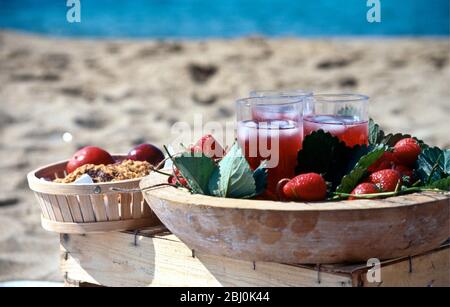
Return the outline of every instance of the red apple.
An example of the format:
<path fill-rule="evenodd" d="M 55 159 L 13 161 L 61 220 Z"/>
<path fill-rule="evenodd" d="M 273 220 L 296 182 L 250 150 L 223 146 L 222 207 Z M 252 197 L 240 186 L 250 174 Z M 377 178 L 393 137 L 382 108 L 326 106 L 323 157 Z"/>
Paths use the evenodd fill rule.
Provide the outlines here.
<path fill-rule="evenodd" d="M 77 151 L 67 164 L 66 169 L 67 173 L 71 173 L 81 166 L 88 164 L 100 165 L 102 164 L 106 165 L 115 163 L 115 162 L 111 155 L 106 151 L 98 147 L 88 146 Z"/>
<path fill-rule="evenodd" d="M 157 166 L 165 158 L 163 152 L 157 147 L 151 144 L 140 144 L 131 150 L 128 154 L 128 158 L 129 160 L 140 161 L 146 161 L 153 165 L 153 166 Z"/>

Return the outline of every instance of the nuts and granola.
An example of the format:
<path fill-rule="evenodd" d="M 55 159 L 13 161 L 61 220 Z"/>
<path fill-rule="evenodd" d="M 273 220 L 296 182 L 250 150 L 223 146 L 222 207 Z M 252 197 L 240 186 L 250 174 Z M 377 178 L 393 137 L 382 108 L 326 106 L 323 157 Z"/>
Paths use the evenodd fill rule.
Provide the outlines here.
<path fill-rule="evenodd" d="M 145 161 L 139 161 L 125 160 L 118 163 L 106 165 L 101 165 L 87 164 L 80 167 L 62 179 L 55 179 L 54 182 L 59 183 L 73 183 L 82 176 L 86 174 L 90 176 L 95 183 L 106 182 L 110 182 L 140 178 L 141 178 L 149 174 L 152 167 L 151 164 Z"/>

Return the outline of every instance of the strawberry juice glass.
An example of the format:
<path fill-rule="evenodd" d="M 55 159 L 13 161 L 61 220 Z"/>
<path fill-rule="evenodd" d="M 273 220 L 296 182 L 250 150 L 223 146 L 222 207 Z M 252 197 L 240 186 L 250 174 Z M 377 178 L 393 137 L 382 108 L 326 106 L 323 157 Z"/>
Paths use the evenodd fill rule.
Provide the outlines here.
<path fill-rule="evenodd" d="M 302 115 L 304 100 L 306 96 L 266 96 L 262 97 L 253 97 L 237 100 L 237 139 L 252 169 L 256 169 L 260 165 L 262 161 L 267 160 L 268 176 L 268 181 L 266 197 L 274 198 L 278 181 L 284 178 L 292 178 L 295 174 L 295 169 L 297 161 L 297 153 L 301 147 L 303 138 L 302 123 Z"/>
<path fill-rule="evenodd" d="M 368 144 L 368 103 L 369 97 L 363 95 L 353 94 L 321 94 L 319 95 L 314 95 L 313 99 L 305 101 L 305 106 L 304 110 L 303 123 L 304 135 L 305 137 L 313 132 L 321 129 L 337 137 L 342 141 L 346 143 L 347 146 L 352 147 L 356 145 L 364 145 Z"/>

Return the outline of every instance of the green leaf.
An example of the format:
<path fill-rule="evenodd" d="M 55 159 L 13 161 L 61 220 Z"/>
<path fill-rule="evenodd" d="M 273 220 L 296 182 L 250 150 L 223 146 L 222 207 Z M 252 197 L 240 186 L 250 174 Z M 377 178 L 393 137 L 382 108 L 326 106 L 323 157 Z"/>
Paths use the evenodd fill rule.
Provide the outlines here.
<path fill-rule="evenodd" d="M 173 159 L 175 165 L 182 175 L 187 181 L 192 190 L 193 193 L 200 194 L 208 195 L 208 185 L 210 178 L 215 170 L 218 168 L 214 161 L 210 158 L 204 155 L 199 156 L 198 155 L 192 155 L 189 153 L 183 153 L 181 156 L 175 157 Z"/>
<path fill-rule="evenodd" d="M 436 181 L 435 181 L 429 185 L 426 186 L 426 188 L 432 188 L 441 190 L 446 191 L 450 191 L 450 176 Z"/>
<path fill-rule="evenodd" d="M 414 138 L 422 149 L 428 148 L 429 146 L 419 139 L 408 134 L 396 133 L 394 134 L 390 133 L 386 135 L 384 131 L 380 127 L 379 125 L 375 123 L 373 119 L 369 119 L 369 144 L 372 145 L 383 144 L 392 147 L 399 141 L 406 138 Z"/>
<path fill-rule="evenodd" d="M 253 173 L 253 177 L 255 181 L 255 185 L 256 187 L 255 192 L 255 196 L 260 194 L 264 192 L 267 186 L 267 178 L 268 174 L 267 169 L 267 159 L 260 164 L 260 165 Z"/>
<path fill-rule="evenodd" d="M 378 146 L 366 155 L 362 156 L 356 164 L 351 172 L 343 177 L 339 186 L 337 187 L 336 192 L 345 193 L 349 193 L 355 188 L 362 178 L 366 175 L 368 167 L 378 160 L 383 154 L 387 148 L 383 146 Z"/>
<path fill-rule="evenodd" d="M 443 166 L 443 171 L 448 175 L 450 175 L 450 149 L 445 149 L 447 150 L 443 150 L 444 159 Z"/>
<path fill-rule="evenodd" d="M 208 187 L 211 194 L 218 197 L 235 198 L 248 198 L 254 196 L 256 192 L 256 185 L 253 173 L 248 163 L 242 153 L 241 149 L 237 143 L 235 143 L 225 157 L 220 161 L 217 169 L 215 169 L 209 181 Z"/>
<path fill-rule="evenodd" d="M 427 148 L 428 146 L 421 140 L 408 134 L 397 133 L 395 134 L 390 133 L 384 137 L 381 143 L 391 147 L 395 146 L 396 143 L 401 140 L 407 138 L 414 138 L 418 143 L 421 148 Z"/>
<path fill-rule="evenodd" d="M 371 145 L 380 144 L 384 138 L 385 136 L 385 134 L 383 130 L 382 131 L 380 127 L 378 124 L 377 125 L 373 119 L 370 119 L 369 122 L 369 144 Z"/>
<path fill-rule="evenodd" d="M 336 137 L 333 136 L 329 133 L 322 130 L 318 130 L 305 137 L 303 144 L 303 148 L 298 152 L 296 174 L 300 174 L 312 172 L 322 174 L 326 181 L 331 183 L 331 190 L 334 190 L 341 181 L 342 177 L 350 171 L 358 161 L 360 157 L 366 154 L 369 150 L 367 146 L 356 146 L 352 148 L 348 147 Z"/>
<path fill-rule="evenodd" d="M 430 147 L 423 150 L 419 156 L 417 162 L 417 166 L 415 172 L 416 176 L 425 184 L 436 181 L 445 177 L 450 176 L 450 150 L 442 150 L 437 147 Z"/>

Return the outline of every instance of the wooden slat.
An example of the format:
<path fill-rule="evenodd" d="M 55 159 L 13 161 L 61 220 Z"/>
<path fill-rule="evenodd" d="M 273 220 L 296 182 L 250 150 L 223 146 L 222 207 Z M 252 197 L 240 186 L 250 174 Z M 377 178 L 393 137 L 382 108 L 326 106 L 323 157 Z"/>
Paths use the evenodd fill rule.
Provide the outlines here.
<path fill-rule="evenodd" d="M 251 262 L 197 253 L 192 258 L 192 250 L 182 243 L 178 241 L 156 237 L 152 238 L 141 236 L 136 237 L 137 246 L 134 246 L 135 235 L 124 233 L 112 233 L 81 236 L 75 235 L 60 239 L 63 253 L 67 253 L 67 259 L 63 257 L 61 267 L 63 274 L 67 273 L 68 279 L 108 286 L 276 286 L 351 286 L 351 280 L 350 275 L 346 276 L 332 274 L 324 272 L 320 274 L 320 283 L 318 283 L 317 271 L 289 265 L 263 262 Z"/>
<path fill-rule="evenodd" d="M 38 202 L 41 208 L 42 214 L 45 218 L 50 219 L 50 216 L 45 203 L 43 195 L 40 193 L 35 192 L 35 195 Z"/>
<path fill-rule="evenodd" d="M 56 221 L 63 221 L 64 219 L 56 197 L 55 195 L 49 195 L 48 197 L 52 208 L 55 216 Z"/>
<path fill-rule="evenodd" d="M 100 221 L 99 222 L 108 220 L 105 205 L 104 195 L 91 195 L 91 200 L 95 216 L 96 221 Z"/>
<path fill-rule="evenodd" d="M 120 203 L 121 215 L 121 219 L 124 220 L 132 218 L 131 209 L 132 203 L 131 205 L 132 198 L 131 200 L 131 195 L 127 193 L 121 193 L 120 196 Z"/>
<path fill-rule="evenodd" d="M 67 198 L 66 197 L 61 195 L 57 195 L 56 197 L 59 205 L 64 222 L 73 222 L 73 218 L 69 207 Z"/>
<path fill-rule="evenodd" d="M 142 206 L 143 196 L 141 192 L 137 192 L 139 193 L 133 193 L 132 198 L 132 214 L 133 218 L 141 218 L 143 213 L 142 208 Z"/>
<path fill-rule="evenodd" d="M 79 203 L 81 212 L 83 217 L 83 221 L 86 222 L 93 222 L 95 221 L 95 217 L 91 202 L 90 196 L 82 195 L 80 195 L 79 198 Z"/>
<path fill-rule="evenodd" d="M 53 210 L 53 208 L 48 195 L 46 194 L 40 194 L 42 195 L 42 199 L 49 215 L 49 219 L 52 220 L 56 220 L 55 214 Z"/>
<path fill-rule="evenodd" d="M 120 220 L 119 205 L 118 200 L 119 194 L 111 194 L 107 195 L 107 212 L 108 220 L 111 221 L 115 221 Z"/>
<path fill-rule="evenodd" d="M 73 218 L 73 221 L 76 223 L 82 223 L 83 221 L 83 217 L 80 208 L 78 200 L 76 196 L 72 196 L 71 195 L 67 196 L 69 207 L 70 210 Z"/>
<path fill-rule="evenodd" d="M 70 234 L 78 234 L 97 233 L 114 232 L 130 230 L 134 230 L 153 226 L 161 224 L 156 217 L 152 218 L 133 219 L 113 221 L 94 222 L 88 223 L 79 223 L 57 222 L 52 221 L 42 218 L 41 223 L 42 227 L 46 230 L 59 233 Z"/>

